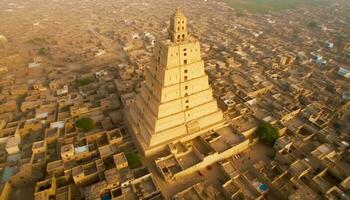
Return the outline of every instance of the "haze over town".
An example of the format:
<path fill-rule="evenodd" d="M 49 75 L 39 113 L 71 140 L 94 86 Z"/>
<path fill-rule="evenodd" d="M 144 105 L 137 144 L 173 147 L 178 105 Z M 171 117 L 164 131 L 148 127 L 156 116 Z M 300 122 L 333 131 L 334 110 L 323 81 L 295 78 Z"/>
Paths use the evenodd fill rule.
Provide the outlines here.
<path fill-rule="evenodd" d="M 0 0 L 0 200 L 34 199 L 39 200 L 71 200 L 172 199 L 176 200 L 213 199 L 345 199 L 350 199 L 350 159 L 349 154 L 350 132 L 350 0 L 97 0 Z"/>

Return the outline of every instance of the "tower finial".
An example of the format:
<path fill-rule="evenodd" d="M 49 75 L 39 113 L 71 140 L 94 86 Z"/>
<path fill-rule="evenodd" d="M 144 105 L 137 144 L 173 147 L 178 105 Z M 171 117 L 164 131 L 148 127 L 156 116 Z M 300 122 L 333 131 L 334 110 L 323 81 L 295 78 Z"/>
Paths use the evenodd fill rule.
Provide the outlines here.
<path fill-rule="evenodd" d="M 184 16 L 182 12 L 180 7 L 177 7 L 175 12 L 174 15 L 175 16 Z"/>
<path fill-rule="evenodd" d="M 177 7 L 175 12 L 173 16 L 171 18 L 170 28 L 169 31 L 169 35 L 172 42 L 179 42 L 187 40 L 187 34 L 188 36 L 187 29 L 187 20 L 183 13 L 181 11 L 179 7 Z"/>

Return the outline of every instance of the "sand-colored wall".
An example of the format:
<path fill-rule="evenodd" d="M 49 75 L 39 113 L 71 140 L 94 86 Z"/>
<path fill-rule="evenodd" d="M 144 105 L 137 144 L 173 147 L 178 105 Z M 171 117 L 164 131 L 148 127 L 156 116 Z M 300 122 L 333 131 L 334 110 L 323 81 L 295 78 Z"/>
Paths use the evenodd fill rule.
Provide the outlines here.
<path fill-rule="evenodd" d="M 194 173 L 201 169 L 205 168 L 205 167 L 214 163 L 220 160 L 231 157 L 231 156 L 239 153 L 245 150 L 249 147 L 249 140 L 246 140 L 241 143 L 221 153 L 217 153 L 217 152 L 208 156 L 203 159 L 203 161 L 189 168 L 178 173 L 173 176 L 174 180 L 177 180 L 183 178 L 187 175 Z"/>
<path fill-rule="evenodd" d="M 6 182 L 3 188 L 0 196 L 0 200 L 8 200 L 11 192 L 12 190 L 12 185 L 8 182 Z"/>

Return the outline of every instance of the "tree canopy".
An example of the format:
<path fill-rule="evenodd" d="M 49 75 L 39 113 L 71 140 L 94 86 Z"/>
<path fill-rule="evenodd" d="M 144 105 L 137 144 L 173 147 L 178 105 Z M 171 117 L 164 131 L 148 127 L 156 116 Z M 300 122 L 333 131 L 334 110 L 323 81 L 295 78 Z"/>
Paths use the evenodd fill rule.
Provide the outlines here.
<path fill-rule="evenodd" d="M 81 129 L 85 132 L 89 131 L 95 126 L 95 122 L 90 118 L 81 118 L 76 121 L 76 126 L 80 129 Z"/>
<path fill-rule="evenodd" d="M 47 53 L 46 49 L 42 47 L 38 49 L 38 55 L 46 55 Z"/>
<path fill-rule="evenodd" d="M 309 21 L 307 25 L 309 28 L 313 29 L 317 27 L 318 25 L 316 21 Z"/>
<path fill-rule="evenodd" d="M 136 168 L 142 165 L 141 162 L 140 157 L 138 156 L 139 155 L 133 152 L 128 152 L 127 154 L 126 152 L 126 156 L 128 163 L 129 167 L 132 169 Z"/>
<path fill-rule="evenodd" d="M 78 86 L 85 86 L 93 82 L 93 79 L 91 78 L 84 78 L 76 81 Z"/>
<path fill-rule="evenodd" d="M 270 124 L 266 122 L 262 122 L 257 129 L 256 132 L 260 140 L 265 143 L 273 145 L 278 138 L 279 136 L 279 132 L 277 128 L 276 128 Z"/>

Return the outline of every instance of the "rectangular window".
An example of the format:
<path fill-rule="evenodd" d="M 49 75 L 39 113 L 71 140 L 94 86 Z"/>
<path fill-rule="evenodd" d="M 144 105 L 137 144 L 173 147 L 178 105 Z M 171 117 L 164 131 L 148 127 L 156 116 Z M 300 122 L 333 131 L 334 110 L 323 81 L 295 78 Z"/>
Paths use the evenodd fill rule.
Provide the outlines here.
<path fill-rule="evenodd" d="M 184 73 L 188 73 L 188 70 L 186 69 L 185 68 Z"/>
<path fill-rule="evenodd" d="M 188 86 L 185 86 L 185 90 L 189 89 L 188 88 Z"/>
<path fill-rule="evenodd" d="M 185 59 L 184 62 L 184 64 L 187 64 L 187 59 Z"/>
<path fill-rule="evenodd" d="M 187 56 L 187 53 L 184 53 L 184 56 Z"/>
<path fill-rule="evenodd" d="M 184 79 L 186 82 L 188 77 L 186 75 L 185 77 L 184 75 Z"/>

